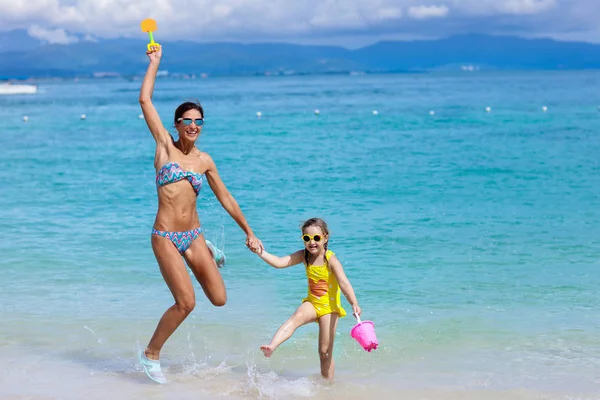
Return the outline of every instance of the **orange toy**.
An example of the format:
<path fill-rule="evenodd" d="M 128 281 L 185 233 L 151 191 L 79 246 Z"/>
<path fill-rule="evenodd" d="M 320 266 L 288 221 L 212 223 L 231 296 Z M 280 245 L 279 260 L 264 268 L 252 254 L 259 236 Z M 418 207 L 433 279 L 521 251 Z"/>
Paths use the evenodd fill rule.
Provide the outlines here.
<path fill-rule="evenodd" d="M 155 20 L 150 18 L 143 20 L 140 25 L 141 25 L 141 31 L 149 33 L 150 43 L 147 44 L 147 48 L 149 52 L 153 51 L 155 47 L 156 48 L 160 46 L 160 44 L 156 43 L 154 40 L 153 36 L 153 32 L 157 30 L 157 25 Z"/>

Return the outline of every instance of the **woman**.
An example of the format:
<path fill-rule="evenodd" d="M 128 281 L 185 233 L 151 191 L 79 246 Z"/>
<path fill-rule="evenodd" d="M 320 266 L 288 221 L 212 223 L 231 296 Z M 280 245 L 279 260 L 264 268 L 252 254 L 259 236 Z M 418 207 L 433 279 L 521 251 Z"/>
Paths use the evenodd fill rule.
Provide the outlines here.
<path fill-rule="evenodd" d="M 161 370 L 159 358 L 162 347 L 171 335 L 195 307 L 195 295 L 191 279 L 185 268 L 184 259 L 213 305 L 222 307 L 226 302 L 226 289 L 216 261 L 221 262 L 225 257 L 204 239 L 196 208 L 196 199 L 201 189 L 203 174 L 221 204 L 247 235 L 246 244 L 252 251 L 262 251 L 262 243 L 254 235 L 237 203 L 220 178 L 215 164 L 208 154 L 197 149 L 195 143 L 201 133 L 204 115 L 202 107 L 196 103 L 187 102 L 180 105 L 175 112 L 174 122 L 179 136 L 176 142 L 164 126 L 151 100 L 156 76 L 162 54 L 162 48 L 158 46 L 147 52 L 150 62 L 141 88 L 139 101 L 147 124 L 156 142 L 154 165 L 157 172 L 156 182 L 158 197 L 158 209 L 151 236 L 152 247 L 164 279 L 176 302 L 163 315 L 147 347 L 139 356 L 143 369 L 150 378 L 159 383 L 166 383 L 166 379 Z"/>

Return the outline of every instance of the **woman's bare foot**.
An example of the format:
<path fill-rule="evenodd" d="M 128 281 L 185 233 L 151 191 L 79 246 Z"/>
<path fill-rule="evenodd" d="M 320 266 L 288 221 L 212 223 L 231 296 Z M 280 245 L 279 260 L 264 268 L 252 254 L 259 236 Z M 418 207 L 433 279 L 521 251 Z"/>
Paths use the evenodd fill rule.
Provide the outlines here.
<path fill-rule="evenodd" d="M 263 345 L 259 347 L 263 352 L 265 357 L 270 358 L 273 353 L 275 350 L 275 348 L 273 346 L 269 345 Z"/>

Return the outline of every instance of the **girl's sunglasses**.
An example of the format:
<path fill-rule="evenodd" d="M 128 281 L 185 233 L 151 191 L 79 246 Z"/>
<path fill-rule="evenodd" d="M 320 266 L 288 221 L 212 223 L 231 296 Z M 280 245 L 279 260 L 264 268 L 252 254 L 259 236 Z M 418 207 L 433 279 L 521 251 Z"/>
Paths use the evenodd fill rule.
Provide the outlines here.
<path fill-rule="evenodd" d="M 302 236 L 302 240 L 307 243 L 314 239 L 315 242 L 319 242 L 323 239 L 323 235 L 316 234 L 312 236 L 305 234 Z"/>
<path fill-rule="evenodd" d="M 184 125 L 187 126 L 191 125 L 192 121 L 198 126 L 202 126 L 204 121 L 204 119 L 202 118 L 193 119 L 189 118 L 178 118 L 177 122 L 183 122 Z"/>

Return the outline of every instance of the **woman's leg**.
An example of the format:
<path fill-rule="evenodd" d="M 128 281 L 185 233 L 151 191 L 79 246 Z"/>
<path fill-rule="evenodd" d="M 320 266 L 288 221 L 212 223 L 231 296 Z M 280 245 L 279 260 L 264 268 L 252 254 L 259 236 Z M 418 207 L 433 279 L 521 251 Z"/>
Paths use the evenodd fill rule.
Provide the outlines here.
<path fill-rule="evenodd" d="M 333 358 L 333 348 L 337 325 L 339 318 L 339 314 L 334 313 L 322 316 L 319 320 L 319 351 L 321 374 L 325 379 L 333 379 L 334 375 L 335 364 Z"/>
<path fill-rule="evenodd" d="M 214 306 L 225 306 L 227 299 L 226 289 L 222 277 L 213 257 L 206 244 L 203 233 L 193 241 L 183 255 L 188 265 L 201 286 L 205 294 Z"/>
<path fill-rule="evenodd" d="M 193 286 L 190 278 L 179 252 L 169 239 L 156 235 L 152 235 L 151 238 L 152 247 L 160 268 L 161 273 L 175 300 L 175 304 L 168 309 L 163 315 L 144 353 L 150 360 L 158 360 L 160 356 L 160 352 L 165 342 L 185 319 L 195 307 L 195 296 Z"/>
<path fill-rule="evenodd" d="M 308 302 L 304 302 L 288 320 L 283 324 L 279 328 L 268 345 L 264 345 L 260 347 L 264 354 L 267 358 L 271 357 L 272 353 L 276 350 L 278 346 L 290 338 L 297 328 L 308 323 L 315 321 L 317 316 L 314 306 Z"/>

